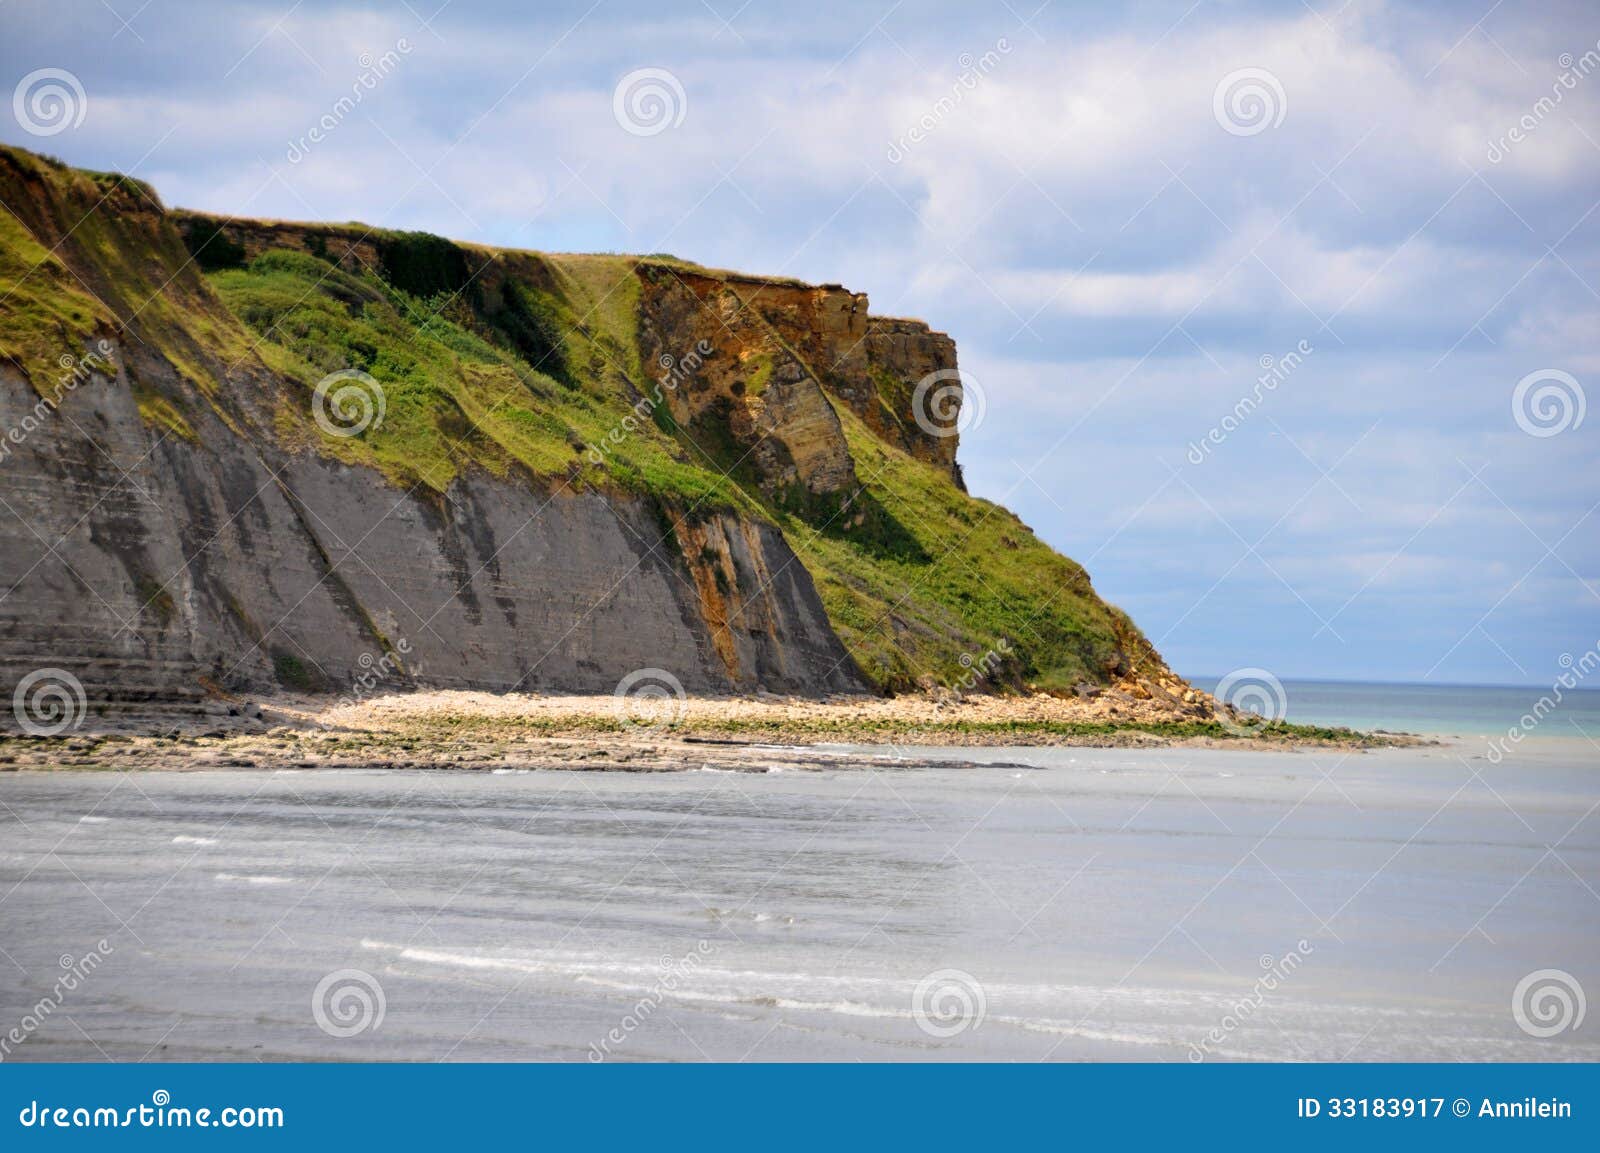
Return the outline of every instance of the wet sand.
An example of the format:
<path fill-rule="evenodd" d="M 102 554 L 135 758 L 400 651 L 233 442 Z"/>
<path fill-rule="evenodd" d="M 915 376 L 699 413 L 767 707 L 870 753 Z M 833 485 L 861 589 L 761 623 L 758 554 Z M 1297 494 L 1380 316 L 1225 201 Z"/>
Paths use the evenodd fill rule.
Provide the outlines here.
<path fill-rule="evenodd" d="M 525 770 L 494 763 L 472 772 L 299 769 L 0 774 L 0 915 L 6 928 L 0 971 L 0 1026 L 25 1020 L 65 970 L 105 942 L 110 952 L 7 1055 L 6 1060 L 539 1059 L 573 1060 L 968 1059 L 1589 1059 L 1600 1057 L 1590 1028 L 1537 1038 L 1515 1023 L 1512 994 L 1528 974 L 1555 968 L 1600 989 L 1600 826 L 1593 748 L 1554 740 L 1497 766 L 1466 745 L 1383 750 L 853 748 L 778 756 L 760 771 L 645 773 Z"/>

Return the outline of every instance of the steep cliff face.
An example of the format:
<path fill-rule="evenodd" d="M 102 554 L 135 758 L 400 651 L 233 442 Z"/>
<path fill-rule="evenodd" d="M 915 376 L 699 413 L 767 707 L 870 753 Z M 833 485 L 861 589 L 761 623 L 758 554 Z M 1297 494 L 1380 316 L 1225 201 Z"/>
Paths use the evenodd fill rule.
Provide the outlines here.
<path fill-rule="evenodd" d="M 1096 597 L 1082 569 L 1040 544 L 1012 515 L 961 491 L 954 436 L 918 408 L 917 385 L 932 374 L 954 382 L 955 344 L 917 321 L 870 318 L 864 295 L 713 271 L 669 258 L 583 257 L 496 250 L 374 228 L 226 220 L 166 210 L 149 187 L 117 176 L 79 172 L 13 149 L 0 150 L 0 293 L 0 677 L 6 685 L 43 666 L 71 670 L 96 697 L 169 697 L 228 688 L 348 691 L 351 683 L 464 687 L 607 691 L 638 668 L 664 669 L 691 691 L 849 692 L 964 680 L 983 653 L 984 684 L 1099 682 L 1163 667 L 1129 620 Z"/>
<path fill-rule="evenodd" d="M 725 515 L 708 517 L 679 542 L 669 542 L 661 519 L 646 501 L 617 494 L 561 491 L 472 471 L 439 492 L 398 490 L 374 469 L 282 450 L 231 430 L 216 413 L 191 412 L 188 435 L 161 434 L 142 421 L 129 381 L 138 378 L 155 390 L 182 390 L 181 380 L 136 346 L 112 345 L 103 362 L 41 420 L 28 421 L 40 399 L 18 373 L 0 367 L 0 423 L 28 430 L 0 464 L 0 661 L 13 682 L 35 668 L 67 667 L 98 697 L 156 698 L 196 694 L 208 686 L 342 691 L 378 667 L 391 688 L 413 683 L 457 687 L 610 691 L 625 673 L 645 665 L 668 669 L 692 692 L 764 687 L 791 692 L 861 690 L 865 685 L 830 627 L 816 593 L 776 529 Z M 716 540 L 717 577 L 705 580 L 701 541 Z M 693 542 L 692 563 L 679 547 Z"/>

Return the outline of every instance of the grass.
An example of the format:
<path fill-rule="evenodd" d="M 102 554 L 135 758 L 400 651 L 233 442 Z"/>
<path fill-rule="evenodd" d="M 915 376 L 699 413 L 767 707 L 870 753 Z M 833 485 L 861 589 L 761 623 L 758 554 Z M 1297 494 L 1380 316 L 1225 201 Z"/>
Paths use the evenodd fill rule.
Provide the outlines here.
<path fill-rule="evenodd" d="M 4 322 L 0 334 L 0 352 L 18 368 L 41 396 L 49 397 L 64 374 L 60 357 L 80 355 L 97 332 L 104 331 L 112 322 L 109 311 L 74 279 L 64 262 L 36 239 L 20 219 L 9 212 L 0 212 L 0 298 L 4 298 Z"/>
<path fill-rule="evenodd" d="M 8 356 L 41 395 L 50 396 L 63 355 L 79 356 L 92 336 L 110 336 L 161 355 L 209 403 L 214 402 L 225 367 L 250 356 L 249 334 L 214 296 L 153 191 L 141 182 L 111 174 L 77 171 L 19 149 L 0 145 L 0 196 L 11 210 L 0 213 L 0 296 L 6 302 L 0 325 L 0 351 Z"/>
<path fill-rule="evenodd" d="M 308 665 L 294 654 L 281 650 L 273 650 L 272 655 L 275 678 L 281 686 L 292 691 L 307 693 L 323 691 L 328 687 L 323 676 L 315 667 Z"/>
<path fill-rule="evenodd" d="M 1004 670 L 1013 681 L 1066 688 L 1080 681 L 1101 684 L 1112 676 L 1142 668 L 1150 647 L 1126 615 L 1098 598 L 1084 569 L 1040 542 L 1026 525 L 1004 508 L 960 491 L 945 472 L 882 442 L 844 405 L 838 410 L 866 494 L 877 501 L 887 519 L 916 547 L 886 547 L 883 530 L 869 520 L 859 529 L 818 529 L 791 519 L 785 533 L 814 576 L 831 620 L 859 663 L 879 681 L 906 683 L 926 675 L 948 685 L 969 673 L 960 657 L 978 661 L 1004 639 L 1017 656 Z"/>

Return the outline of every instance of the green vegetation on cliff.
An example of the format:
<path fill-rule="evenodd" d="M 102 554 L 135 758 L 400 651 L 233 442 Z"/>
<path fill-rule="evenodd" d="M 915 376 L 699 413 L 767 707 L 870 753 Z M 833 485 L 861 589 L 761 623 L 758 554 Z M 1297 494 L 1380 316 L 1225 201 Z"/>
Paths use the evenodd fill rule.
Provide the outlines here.
<path fill-rule="evenodd" d="M 946 473 L 877 439 L 858 418 L 842 407 L 840 413 L 863 486 L 911 537 L 916 551 L 884 547 L 849 530 L 838 532 L 789 520 L 784 525 L 789 540 L 814 577 L 836 630 L 869 675 L 878 683 L 905 684 L 929 674 L 946 684 L 981 683 L 974 676 L 1004 685 L 1021 680 L 1062 690 L 1082 681 L 1101 684 L 1113 673 L 1133 671 L 1150 648 L 1125 614 L 1099 599 L 1082 567 L 1046 546 L 1011 511 L 958 490 Z"/>
<path fill-rule="evenodd" d="M 646 497 L 660 513 L 664 543 L 675 548 L 680 528 L 725 511 L 776 524 L 812 576 L 833 627 L 870 681 L 889 689 L 931 679 L 951 685 L 1068 687 L 1160 668 L 1159 659 L 1124 614 L 1099 599 L 1082 567 L 1052 551 L 1010 512 L 961 491 L 949 470 L 881 440 L 845 402 L 832 398 L 857 486 L 826 492 L 757 475 L 750 429 L 736 429 L 728 408 L 708 404 L 683 426 L 658 396 L 660 327 L 671 326 L 666 294 L 687 278 L 731 278 L 669 257 L 555 256 L 458 244 L 431 235 L 347 226 L 283 226 L 170 213 L 138 182 L 77 171 L 16 149 L 0 148 L 0 193 L 14 210 L 0 215 L 0 352 L 46 396 L 58 363 L 100 335 L 172 364 L 193 393 L 159 392 L 126 373 L 147 425 L 203 448 L 211 414 L 236 433 L 378 469 L 399 487 L 440 493 L 473 468 L 554 491 L 563 487 Z M 318 383 L 348 369 L 368 374 L 382 389 L 382 418 L 352 437 L 333 434 L 312 417 Z M 774 391 L 774 355 L 798 356 L 773 331 L 770 349 L 751 355 L 737 395 L 761 402 Z M 874 367 L 875 399 L 897 426 L 908 427 L 912 381 Z M 719 568 L 715 587 L 732 594 Z"/>
<path fill-rule="evenodd" d="M 477 466 L 503 478 L 515 471 L 544 482 L 649 495 L 678 506 L 752 511 L 753 505 L 736 483 L 695 463 L 693 450 L 633 415 L 638 374 L 630 311 L 638 294 L 630 260 L 590 257 L 574 270 L 557 261 L 516 254 L 519 262 L 537 262 L 560 291 L 544 293 L 516 280 L 501 280 L 503 306 L 490 310 L 477 281 L 446 290 L 460 268 L 438 257 L 405 265 L 412 284 L 433 290 L 426 298 L 406 292 L 372 269 L 355 276 L 308 252 L 269 250 L 242 265 L 209 275 L 217 294 L 265 347 L 277 350 L 271 365 L 303 388 L 280 412 L 280 433 L 319 440 L 320 449 L 343 460 L 377 467 L 398 484 L 445 491 L 461 472 Z M 323 377 L 351 368 L 368 373 L 383 389 L 383 418 L 357 436 L 333 436 L 308 419 L 314 390 Z M 604 464 L 595 464 L 589 446 L 608 443 Z M 608 440 L 626 421 L 629 432 L 611 445 Z M 472 253 L 494 265 L 496 257 Z"/>

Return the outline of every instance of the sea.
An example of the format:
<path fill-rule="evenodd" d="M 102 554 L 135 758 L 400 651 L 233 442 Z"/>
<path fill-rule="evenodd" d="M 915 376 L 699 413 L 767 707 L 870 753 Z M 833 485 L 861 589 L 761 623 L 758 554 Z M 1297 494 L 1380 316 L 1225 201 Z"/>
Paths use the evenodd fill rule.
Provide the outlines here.
<path fill-rule="evenodd" d="M 1285 719 L 1299 723 L 1347 726 L 1364 730 L 1381 729 L 1434 735 L 1483 737 L 1501 735 L 1521 727 L 1527 736 L 1600 738 L 1600 688 L 1565 689 L 1554 685 L 1502 686 L 1314 680 L 1281 680 Z M 1216 676 L 1189 677 L 1191 683 L 1210 692 L 1223 680 Z M 1537 723 L 1524 725 L 1524 717 L 1534 717 Z"/>
<path fill-rule="evenodd" d="M 4 1060 L 1159 1061 L 1600 1060 L 1600 1036 L 1588 1005 L 1600 992 L 1600 760 L 1593 694 L 1533 713 L 1542 690 L 1286 682 L 1291 719 L 1427 732 L 1435 743 L 1395 749 L 1076 748 L 906 749 L 833 746 L 781 751 L 759 772 L 505 771 L 486 764 L 449 771 L 217 770 L 121 773 L 0 773 L 0 1037 Z M 1498 757 L 1493 742 L 1527 715 L 1537 723 Z"/>

